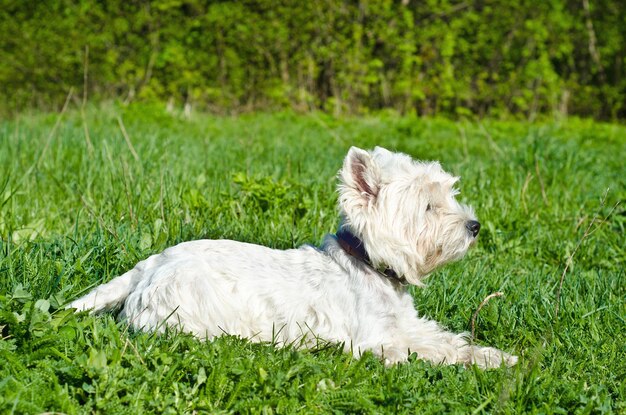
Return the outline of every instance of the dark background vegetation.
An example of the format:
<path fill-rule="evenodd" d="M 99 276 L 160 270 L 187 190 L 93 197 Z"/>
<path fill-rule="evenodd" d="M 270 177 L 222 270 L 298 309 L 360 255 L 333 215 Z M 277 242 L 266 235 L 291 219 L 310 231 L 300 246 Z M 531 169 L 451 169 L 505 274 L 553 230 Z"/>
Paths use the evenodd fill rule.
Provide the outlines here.
<path fill-rule="evenodd" d="M 157 1 L 89 0 L 3 1 L 0 10 L 0 111 L 6 114 L 29 108 L 59 109 L 71 88 L 76 99 L 82 99 L 86 85 L 88 99 L 156 100 L 219 113 L 233 113 L 258 109 L 293 108 L 302 112 L 317 108 L 337 114 L 360 113 L 389 108 L 399 112 L 425 115 L 518 117 L 531 120 L 543 115 L 576 115 L 613 120 L 626 117 L 626 3 L 622 0 L 561 0 L 539 1 L 479 0 L 457 1 L 335 1 L 267 0 L 249 1 L 163 0 Z"/>

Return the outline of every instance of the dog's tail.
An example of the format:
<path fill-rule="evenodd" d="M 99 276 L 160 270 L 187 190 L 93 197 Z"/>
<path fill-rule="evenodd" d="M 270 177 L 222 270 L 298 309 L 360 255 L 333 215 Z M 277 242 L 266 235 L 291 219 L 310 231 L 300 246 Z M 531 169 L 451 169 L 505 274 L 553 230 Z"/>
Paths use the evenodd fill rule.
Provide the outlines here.
<path fill-rule="evenodd" d="M 135 287 L 141 278 L 141 274 L 137 269 L 133 269 L 105 284 L 98 286 L 86 295 L 70 303 L 66 308 L 74 308 L 80 311 L 91 310 L 92 314 L 116 309 L 120 307 Z"/>

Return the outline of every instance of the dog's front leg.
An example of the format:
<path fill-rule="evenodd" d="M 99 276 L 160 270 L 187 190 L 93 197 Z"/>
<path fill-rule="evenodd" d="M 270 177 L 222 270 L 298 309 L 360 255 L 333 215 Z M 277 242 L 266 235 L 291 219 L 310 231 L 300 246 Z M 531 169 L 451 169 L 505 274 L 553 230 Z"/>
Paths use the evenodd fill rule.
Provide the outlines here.
<path fill-rule="evenodd" d="M 473 345 L 468 345 L 467 357 L 464 359 L 463 363 L 468 364 L 475 364 L 479 367 L 484 369 L 495 368 L 499 367 L 503 364 L 510 367 L 516 364 L 518 360 L 518 357 L 505 352 L 496 348 Z"/>
<path fill-rule="evenodd" d="M 409 355 L 414 353 L 420 358 L 436 364 L 461 364 L 468 365 L 475 364 L 483 369 L 500 367 L 503 363 L 507 366 L 513 366 L 517 361 L 517 357 L 497 349 L 489 347 L 484 347 L 470 344 L 467 334 L 457 334 L 444 330 L 436 322 L 424 319 L 418 319 L 410 336 L 398 336 L 386 347 L 381 348 L 380 354 L 387 365 L 406 361 Z"/>
<path fill-rule="evenodd" d="M 500 367 L 503 363 L 507 366 L 513 366 L 518 361 L 517 357 L 492 347 L 485 347 L 471 344 L 467 333 L 457 334 L 446 331 L 439 326 L 436 322 L 421 320 L 423 324 L 424 335 L 414 340 L 411 348 L 411 352 L 415 352 L 418 356 L 434 363 L 449 364 L 461 364 L 468 365 L 475 364 L 479 367 L 484 369 Z"/>

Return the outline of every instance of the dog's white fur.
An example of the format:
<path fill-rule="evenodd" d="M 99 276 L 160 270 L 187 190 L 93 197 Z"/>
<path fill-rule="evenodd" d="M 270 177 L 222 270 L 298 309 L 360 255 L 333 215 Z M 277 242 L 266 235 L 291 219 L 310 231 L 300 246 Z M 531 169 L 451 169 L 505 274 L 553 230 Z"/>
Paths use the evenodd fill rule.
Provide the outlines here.
<path fill-rule="evenodd" d="M 456 201 L 455 178 L 444 172 L 438 163 L 416 162 L 406 155 L 377 148 L 371 152 L 352 147 L 340 172 L 339 204 L 343 227 L 362 240 L 371 262 L 348 254 L 340 245 L 335 235 L 328 235 L 320 249 L 309 246 L 284 251 L 227 240 L 201 240 L 179 244 L 138 263 L 135 268 L 70 304 L 75 309 L 97 312 L 121 308 L 121 314 L 135 329 L 163 331 L 168 325 L 207 339 L 227 333 L 257 341 L 314 346 L 319 339 L 340 343 L 357 356 L 366 351 L 379 355 L 389 364 L 406 360 L 410 353 L 435 363 L 474 363 L 484 368 L 515 364 L 517 358 L 499 350 L 469 344 L 466 335 L 447 332 L 435 322 L 418 317 L 411 296 L 400 280 L 387 277 L 376 269 L 382 266 L 389 267 L 410 284 L 421 285 L 424 277 L 440 265 L 461 258 L 477 236 L 468 230 L 467 223 L 475 220 L 472 210 Z"/>

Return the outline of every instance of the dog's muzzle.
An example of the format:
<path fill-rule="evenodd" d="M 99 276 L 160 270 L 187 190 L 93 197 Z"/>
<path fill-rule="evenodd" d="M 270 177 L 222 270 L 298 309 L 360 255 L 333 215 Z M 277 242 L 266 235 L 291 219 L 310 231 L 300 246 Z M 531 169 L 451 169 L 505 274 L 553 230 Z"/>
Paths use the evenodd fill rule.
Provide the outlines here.
<path fill-rule="evenodd" d="M 471 220 L 466 223 L 466 228 L 473 237 L 477 236 L 480 230 L 481 226 L 479 222 L 474 220 Z"/>

